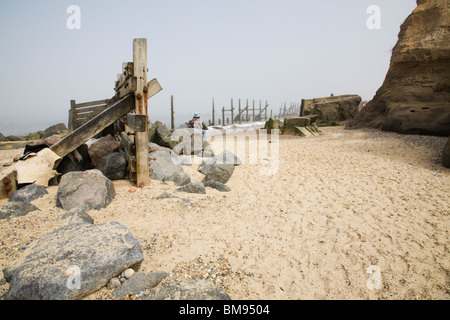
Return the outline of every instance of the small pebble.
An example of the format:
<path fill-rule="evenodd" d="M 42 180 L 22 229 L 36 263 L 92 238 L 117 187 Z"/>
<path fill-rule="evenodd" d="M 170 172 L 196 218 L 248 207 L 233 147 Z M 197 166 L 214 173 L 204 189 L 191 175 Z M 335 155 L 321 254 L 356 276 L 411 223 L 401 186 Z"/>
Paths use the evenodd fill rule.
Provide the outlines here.
<path fill-rule="evenodd" d="M 124 272 L 124 277 L 127 279 L 131 278 L 134 274 L 135 273 L 133 269 L 130 268 L 128 269 Z"/>

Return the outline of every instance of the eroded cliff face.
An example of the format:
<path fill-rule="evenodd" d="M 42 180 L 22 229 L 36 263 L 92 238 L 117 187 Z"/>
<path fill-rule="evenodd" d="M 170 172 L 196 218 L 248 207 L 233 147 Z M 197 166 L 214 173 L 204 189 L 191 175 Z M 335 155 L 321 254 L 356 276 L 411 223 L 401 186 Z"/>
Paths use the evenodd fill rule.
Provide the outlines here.
<path fill-rule="evenodd" d="M 425 134 L 445 136 L 450 136 L 450 0 L 418 0 L 416 8 L 401 26 L 398 41 L 393 50 L 390 66 L 383 84 L 378 90 L 375 96 L 347 126 L 348 129 L 367 127 L 381 128 L 382 130 L 413 134 Z"/>

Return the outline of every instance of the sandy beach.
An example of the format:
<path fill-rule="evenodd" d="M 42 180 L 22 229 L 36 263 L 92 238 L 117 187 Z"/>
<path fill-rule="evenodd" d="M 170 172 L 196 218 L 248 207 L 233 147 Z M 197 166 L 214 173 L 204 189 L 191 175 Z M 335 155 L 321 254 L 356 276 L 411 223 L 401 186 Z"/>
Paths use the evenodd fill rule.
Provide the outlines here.
<path fill-rule="evenodd" d="M 243 165 L 237 166 L 227 185 L 232 189 L 229 193 L 207 188 L 206 194 L 173 193 L 177 187 L 171 182 L 153 181 L 150 186 L 129 193 L 131 183 L 125 180 L 114 181 L 116 196 L 108 208 L 88 211 L 97 224 L 116 221 L 126 226 L 141 244 L 145 259 L 140 268 L 141 272 L 164 271 L 170 275 L 163 282 L 206 278 L 222 288 L 234 299 L 449 299 L 450 269 L 449 248 L 450 170 L 442 167 L 440 154 L 447 138 L 430 136 L 406 135 L 369 129 L 346 130 L 342 127 L 324 127 L 320 136 L 304 138 L 279 136 L 279 164 L 275 175 L 264 175 L 259 171 L 264 164 L 251 162 L 247 153 Z M 39 210 L 24 216 L 0 221 L 0 270 L 23 256 L 22 248 L 35 239 L 62 226 L 60 218 L 64 211 L 55 205 L 57 186 L 48 187 L 49 194 L 32 202 Z M 203 175 L 197 171 L 198 164 L 182 167 L 193 181 L 202 181 Z M 13 157 L 21 154 L 22 149 L 0 151 L 0 163 L 11 162 Z M 381 273 L 381 289 L 370 288 L 370 282 L 374 268 Z M 108 298 L 110 291 L 104 288 L 86 299 Z M 178 198 L 155 199 L 165 192 Z M 7 292 L 9 284 L 0 285 L 0 296 Z M 217 138 L 210 143 L 217 149 L 223 142 Z M 0 205 L 6 204 L 6 200 L 0 200 Z"/>

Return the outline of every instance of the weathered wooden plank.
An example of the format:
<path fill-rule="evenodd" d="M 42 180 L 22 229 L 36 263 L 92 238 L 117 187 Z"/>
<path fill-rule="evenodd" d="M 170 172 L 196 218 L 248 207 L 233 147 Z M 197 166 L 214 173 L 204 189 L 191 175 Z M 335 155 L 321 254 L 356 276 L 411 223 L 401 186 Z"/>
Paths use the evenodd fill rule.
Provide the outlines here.
<path fill-rule="evenodd" d="M 133 39 L 133 52 L 134 74 L 137 79 L 137 88 L 134 94 L 135 98 L 135 113 L 148 117 L 148 102 L 149 88 L 147 85 L 147 39 L 143 38 Z M 148 124 L 147 122 L 145 132 L 135 132 L 136 158 L 137 179 L 136 183 L 138 187 L 142 187 L 147 186 L 151 183 L 149 171 L 149 160 L 148 156 L 149 152 L 148 137 Z"/>
<path fill-rule="evenodd" d="M 120 99 L 131 93 L 135 92 L 137 89 L 137 84 L 138 80 L 136 76 L 135 78 L 134 76 L 129 79 L 126 82 L 117 92 L 115 97 L 117 98 L 115 99 Z"/>
<path fill-rule="evenodd" d="M 134 74 L 134 69 L 133 62 L 125 62 L 123 63 L 122 64 L 122 74 L 119 74 L 118 76 L 118 80 L 116 81 L 115 90 L 115 91 L 119 91 Z"/>
<path fill-rule="evenodd" d="M 71 100 L 70 102 L 71 106 L 71 122 L 70 126 L 71 126 L 70 130 L 72 131 L 76 129 L 76 124 L 77 120 L 76 113 L 76 102 L 75 100 Z"/>
<path fill-rule="evenodd" d="M 103 99 L 105 100 L 100 100 L 88 102 L 75 104 L 75 108 L 77 109 L 87 107 L 109 104 L 110 100 L 108 99 Z"/>
<path fill-rule="evenodd" d="M 63 157 L 77 148 L 93 136 L 100 132 L 105 128 L 113 123 L 118 119 L 126 114 L 135 108 L 134 101 L 134 97 L 131 95 L 114 103 L 107 109 L 93 118 L 51 147 L 50 149 L 61 157 Z"/>
<path fill-rule="evenodd" d="M 91 112 L 94 111 L 103 110 L 107 108 L 107 105 L 105 104 L 103 105 L 95 106 L 95 107 L 77 108 L 76 110 L 76 114 L 79 115 L 85 113 Z"/>
<path fill-rule="evenodd" d="M 155 78 L 148 82 L 147 85 L 147 91 L 148 89 L 147 95 L 147 99 L 149 99 L 155 95 L 162 90 L 162 88 L 157 79 Z"/>

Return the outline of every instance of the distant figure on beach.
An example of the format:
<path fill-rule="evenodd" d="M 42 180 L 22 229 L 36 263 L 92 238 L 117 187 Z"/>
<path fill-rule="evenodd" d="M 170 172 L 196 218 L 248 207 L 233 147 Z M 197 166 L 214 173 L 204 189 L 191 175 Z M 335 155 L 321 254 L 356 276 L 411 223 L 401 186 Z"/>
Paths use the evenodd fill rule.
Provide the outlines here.
<path fill-rule="evenodd" d="M 198 113 L 195 113 L 192 120 L 189 121 L 189 127 L 192 128 L 197 129 L 202 131 L 203 139 L 206 139 L 206 130 L 203 129 L 203 124 Z"/>

